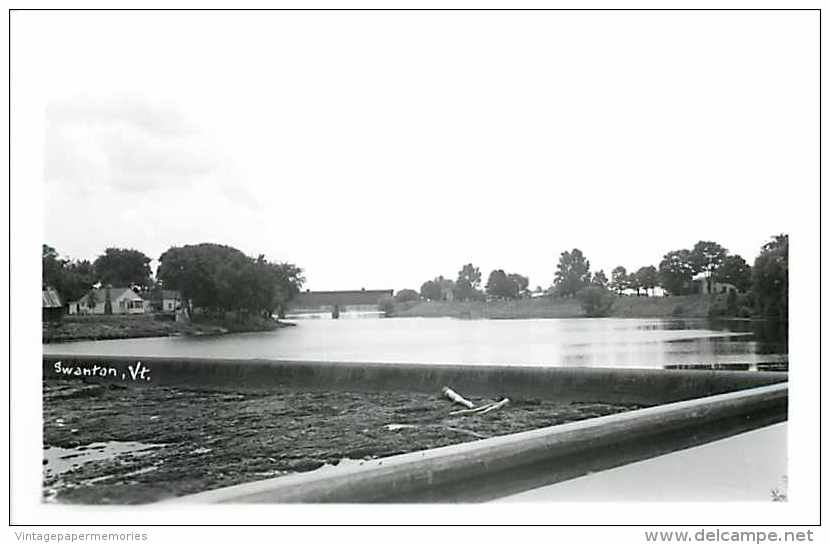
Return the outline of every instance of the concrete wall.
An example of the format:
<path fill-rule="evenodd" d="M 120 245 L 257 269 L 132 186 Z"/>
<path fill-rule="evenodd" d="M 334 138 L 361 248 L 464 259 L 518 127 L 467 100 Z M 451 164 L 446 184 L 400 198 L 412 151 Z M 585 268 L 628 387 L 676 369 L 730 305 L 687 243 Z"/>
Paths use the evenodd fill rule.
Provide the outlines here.
<path fill-rule="evenodd" d="M 337 362 L 312 362 L 183 358 L 140 358 L 142 368 L 148 369 L 144 379 L 132 379 L 131 371 L 137 368 L 138 358 L 81 356 L 43 355 L 43 373 L 46 380 L 67 375 L 56 372 L 55 364 L 59 361 L 62 369 L 72 369 L 75 373 L 68 376 L 88 380 L 117 382 L 129 386 L 162 385 L 227 390 L 240 390 L 292 386 L 319 390 L 439 392 L 446 385 L 465 395 L 490 396 L 507 396 L 512 398 L 551 399 L 562 401 L 598 401 L 617 403 L 657 404 L 690 399 L 787 381 L 787 373 L 733 371 L 624 369 L 592 368 L 546 368 L 523 366 L 490 366 L 392 364 Z M 115 369 L 105 377 L 97 376 L 104 370 Z"/>

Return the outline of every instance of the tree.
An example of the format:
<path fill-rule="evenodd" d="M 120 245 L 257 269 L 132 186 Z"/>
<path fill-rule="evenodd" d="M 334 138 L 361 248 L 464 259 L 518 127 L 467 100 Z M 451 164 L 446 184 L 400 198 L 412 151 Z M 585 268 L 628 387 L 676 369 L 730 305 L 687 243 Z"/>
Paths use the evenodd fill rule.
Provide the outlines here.
<path fill-rule="evenodd" d="M 595 272 L 592 279 L 591 284 L 597 286 L 604 288 L 608 285 L 608 280 L 603 270 L 598 270 L 600 271 Z"/>
<path fill-rule="evenodd" d="M 588 317 L 599 317 L 608 316 L 614 303 L 615 299 L 613 293 L 606 289 L 596 285 L 592 285 L 579 291 L 576 296 L 579 300 L 583 309 Z"/>
<path fill-rule="evenodd" d="M 423 298 L 429 301 L 439 301 L 442 299 L 442 295 L 441 286 L 433 280 L 428 281 L 423 283 L 420 289 L 420 293 Z"/>
<path fill-rule="evenodd" d="M 463 280 L 467 281 L 472 289 L 475 290 L 479 288 L 481 281 L 481 273 L 478 267 L 475 267 L 471 262 L 462 267 L 458 274 L 457 283 Z"/>
<path fill-rule="evenodd" d="M 516 283 L 508 277 L 504 270 L 498 269 L 491 272 L 488 278 L 488 281 L 485 287 L 486 293 L 493 297 L 508 299 L 513 299 L 517 297 L 518 293 L 518 287 Z"/>
<path fill-rule="evenodd" d="M 622 266 L 617 266 L 612 271 L 612 276 L 610 284 L 610 287 L 621 295 L 624 290 L 629 288 L 629 277 L 626 268 Z"/>
<path fill-rule="evenodd" d="M 717 282 L 729 283 L 735 286 L 738 291 L 745 292 L 751 287 L 752 281 L 752 270 L 748 263 L 739 255 L 728 255 L 715 273 L 714 277 Z"/>
<path fill-rule="evenodd" d="M 472 286 L 467 278 L 460 277 L 455 283 L 453 290 L 453 294 L 454 300 L 464 301 L 476 298 L 475 297 L 476 291 Z"/>
<path fill-rule="evenodd" d="M 301 268 L 289 263 L 271 263 L 261 254 L 254 260 L 233 247 L 205 243 L 169 248 L 159 259 L 160 263 L 157 273 L 160 282 L 167 289 L 175 289 L 181 292 L 185 308 L 192 317 L 192 307 L 198 307 L 208 314 L 218 314 L 222 316 L 228 311 L 236 312 L 240 320 L 246 315 L 253 313 L 270 317 L 276 312 L 280 313 L 287 302 L 299 292 L 305 280 Z"/>
<path fill-rule="evenodd" d="M 639 268 L 634 275 L 636 279 L 637 292 L 639 296 L 639 288 L 643 288 L 647 293 L 649 289 L 653 290 L 658 281 L 658 274 L 657 270 L 653 265 Z"/>
<path fill-rule="evenodd" d="M 708 287 L 707 291 L 711 293 L 713 278 L 714 274 L 722 264 L 727 255 L 727 250 L 715 242 L 709 241 L 699 241 L 694 246 L 690 254 L 690 260 L 694 268 L 695 274 L 703 272 L 707 281 Z"/>
<path fill-rule="evenodd" d="M 141 252 L 133 249 L 113 248 L 107 248 L 104 254 L 98 257 L 93 264 L 94 270 L 98 280 L 107 285 L 118 286 L 129 286 L 136 285 L 149 289 L 152 285 L 152 273 L 149 265 L 152 260 Z"/>
<path fill-rule="evenodd" d="M 687 295 L 690 291 L 691 285 L 691 281 L 695 273 L 695 266 L 692 264 L 690 252 L 684 249 L 669 252 L 663 258 L 659 265 L 658 274 L 659 285 L 668 292 L 673 295 Z"/>
<path fill-rule="evenodd" d="M 779 234 L 764 245 L 752 268 L 752 290 L 755 297 L 756 311 L 763 316 L 784 321 L 788 321 L 788 234 Z"/>
<path fill-rule="evenodd" d="M 419 293 L 411 289 L 404 289 L 399 291 L 395 294 L 394 298 L 396 302 L 405 302 L 416 301 L 420 300 Z"/>
<path fill-rule="evenodd" d="M 42 248 L 42 281 L 43 287 L 49 286 L 58 291 L 64 304 L 78 300 L 92 288 L 96 281 L 92 265 L 88 260 L 72 261 L 60 257 L 56 249 L 43 243 Z"/>
<path fill-rule="evenodd" d="M 517 296 L 523 296 L 528 294 L 529 278 L 516 273 L 512 273 L 507 276 L 516 286 L 516 292 Z"/>
<path fill-rule="evenodd" d="M 558 294 L 562 296 L 573 296 L 581 289 L 589 284 L 591 279 L 589 261 L 585 258 L 580 250 L 575 248 L 570 252 L 565 251 L 560 256 L 554 280 L 554 285 Z"/>

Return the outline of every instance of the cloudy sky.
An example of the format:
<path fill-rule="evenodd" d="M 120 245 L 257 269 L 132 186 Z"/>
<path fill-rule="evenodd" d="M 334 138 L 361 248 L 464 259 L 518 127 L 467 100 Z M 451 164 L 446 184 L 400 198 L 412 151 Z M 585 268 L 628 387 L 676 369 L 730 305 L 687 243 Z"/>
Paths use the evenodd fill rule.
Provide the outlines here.
<path fill-rule="evenodd" d="M 817 12 L 24 12 L 13 16 L 13 96 L 37 95 L 43 122 L 42 166 L 44 241 L 68 257 L 93 259 L 108 246 L 137 248 L 155 259 L 169 246 L 212 241 L 304 267 L 310 289 L 412 288 L 439 274 L 453 278 L 463 263 L 474 262 L 486 274 L 495 267 L 530 276 L 531 286 L 551 284 L 558 253 L 578 246 L 596 268 L 655 266 L 667 251 L 713 239 L 751 261 L 771 234 L 794 231 L 806 196 L 817 195 Z"/>

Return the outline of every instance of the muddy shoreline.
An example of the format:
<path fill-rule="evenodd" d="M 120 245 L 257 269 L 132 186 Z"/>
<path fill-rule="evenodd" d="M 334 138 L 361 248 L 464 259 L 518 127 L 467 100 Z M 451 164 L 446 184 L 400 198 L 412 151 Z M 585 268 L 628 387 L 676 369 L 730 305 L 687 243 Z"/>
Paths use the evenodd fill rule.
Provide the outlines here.
<path fill-rule="evenodd" d="M 71 379 L 51 379 L 43 383 L 44 500 L 66 503 L 117 504 L 145 503 L 236 484 L 345 463 L 351 463 L 523 431 L 636 409 L 641 406 L 598 403 L 563 403 L 533 399 L 514 399 L 504 408 L 479 416 L 453 416 L 448 413 L 461 408 L 440 395 L 402 392 L 322 392 L 280 388 L 264 392 L 229 393 L 163 387 L 127 388 L 117 385 L 89 384 Z M 496 399 L 469 398 L 479 406 Z"/>

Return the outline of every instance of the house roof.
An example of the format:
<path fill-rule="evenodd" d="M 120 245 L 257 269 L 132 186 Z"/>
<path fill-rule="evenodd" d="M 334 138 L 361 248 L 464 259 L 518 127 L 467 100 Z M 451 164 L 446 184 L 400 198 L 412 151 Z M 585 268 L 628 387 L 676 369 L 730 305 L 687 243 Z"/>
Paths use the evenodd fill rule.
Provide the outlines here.
<path fill-rule="evenodd" d="M 180 291 L 174 290 L 156 289 L 151 292 L 151 299 L 155 301 L 161 300 L 176 299 L 181 299 Z"/>
<path fill-rule="evenodd" d="M 140 295 L 136 294 L 130 287 L 114 287 L 109 288 L 111 301 L 115 301 L 125 295 L 129 296 L 130 299 L 143 299 Z M 101 303 L 105 301 L 106 297 L 107 288 L 92 288 L 89 292 L 79 299 L 78 303 L 84 302 L 88 301 L 90 294 L 94 292 L 96 302 Z"/>
<path fill-rule="evenodd" d="M 62 307 L 61 301 L 59 295 L 55 289 L 51 288 L 47 288 L 42 290 L 42 308 L 58 308 Z"/>
<path fill-rule="evenodd" d="M 297 294 L 290 303 L 293 308 L 311 308 L 324 306 L 345 305 L 369 305 L 378 304 L 383 297 L 392 296 L 393 290 L 390 289 L 386 290 L 360 290 L 338 291 L 308 291 Z"/>

